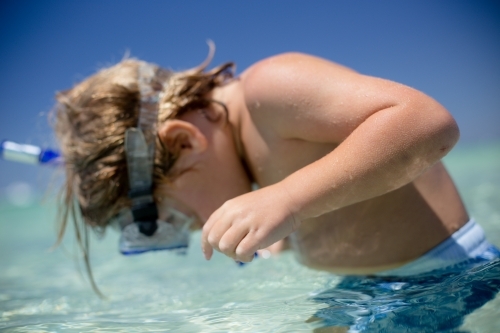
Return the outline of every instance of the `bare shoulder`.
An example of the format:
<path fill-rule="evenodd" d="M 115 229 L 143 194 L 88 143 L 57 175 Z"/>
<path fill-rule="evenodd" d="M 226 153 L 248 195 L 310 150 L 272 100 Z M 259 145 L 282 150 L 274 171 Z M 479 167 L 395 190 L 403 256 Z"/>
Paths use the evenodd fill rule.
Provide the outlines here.
<path fill-rule="evenodd" d="M 256 63 L 243 72 L 241 76 L 246 101 L 250 104 L 257 101 L 261 103 L 267 101 L 276 99 L 278 92 L 281 96 L 288 90 L 295 93 L 303 86 L 305 80 L 309 80 L 311 84 L 320 72 L 327 70 L 329 77 L 337 77 L 345 75 L 349 73 L 355 73 L 354 71 L 346 67 L 324 59 L 314 56 L 296 52 L 290 52 L 266 58 Z M 305 75 L 310 77 L 303 77 Z"/>
<path fill-rule="evenodd" d="M 418 92 L 406 86 L 391 81 L 365 75 L 331 61 L 314 56 L 298 53 L 285 53 L 268 58 L 258 62 L 249 68 L 242 74 L 241 79 L 245 103 L 254 121 L 262 126 L 270 127 L 283 138 L 294 138 L 320 142 L 340 142 L 373 113 L 385 108 L 390 107 L 411 99 L 417 98 Z"/>
<path fill-rule="evenodd" d="M 297 138 L 314 139 L 302 137 L 303 132 L 317 127 L 315 119 L 298 124 L 297 120 L 303 117 L 305 113 L 320 115 L 321 111 L 316 107 L 320 104 L 329 103 L 326 99 L 331 99 L 335 83 L 348 81 L 347 76 L 357 75 L 355 71 L 343 66 L 321 58 L 301 53 L 291 52 L 270 57 L 256 63 L 243 72 L 241 79 L 245 103 L 256 124 L 270 128 L 282 138 Z"/>

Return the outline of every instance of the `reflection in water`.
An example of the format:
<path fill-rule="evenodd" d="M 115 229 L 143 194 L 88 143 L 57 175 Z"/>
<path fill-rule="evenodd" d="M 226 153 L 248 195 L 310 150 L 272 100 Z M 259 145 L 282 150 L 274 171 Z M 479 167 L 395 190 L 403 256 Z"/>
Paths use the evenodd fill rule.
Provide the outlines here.
<path fill-rule="evenodd" d="M 490 262 L 470 262 L 442 270 L 411 277 L 345 277 L 336 287 L 325 291 L 313 297 L 316 302 L 326 303 L 328 307 L 318 310 L 309 322 L 319 321 L 322 327 L 314 331 L 317 332 L 451 332 L 460 327 L 465 316 L 495 297 L 500 290 L 500 259 L 496 259 Z"/>

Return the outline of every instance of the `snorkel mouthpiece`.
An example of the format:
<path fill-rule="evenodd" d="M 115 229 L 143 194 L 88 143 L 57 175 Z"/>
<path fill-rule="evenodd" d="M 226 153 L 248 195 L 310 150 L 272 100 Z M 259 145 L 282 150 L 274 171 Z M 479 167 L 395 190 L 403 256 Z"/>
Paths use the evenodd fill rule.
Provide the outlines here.
<path fill-rule="evenodd" d="M 132 207 L 132 214 L 135 222 L 138 226 L 141 233 L 147 236 L 152 236 L 158 228 L 157 225 L 158 213 L 156 204 L 153 202 L 149 202 L 144 204 L 138 205 Z"/>
<path fill-rule="evenodd" d="M 155 233 L 158 228 L 156 221 L 140 221 L 135 223 L 139 224 L 138 225 L 139 231 L 143 234 L 147 236 L 151 236 Z"/>
<path fill-rule="evenodd" d="M 157 225 L 158 214 L 156 204 L 152 203 L 148 203 L 140 206 L 132 207 L 132 212 L 135 222 L 138 226 L 141 233 L 147 236 L 152 236 L 158 228 Z"/>

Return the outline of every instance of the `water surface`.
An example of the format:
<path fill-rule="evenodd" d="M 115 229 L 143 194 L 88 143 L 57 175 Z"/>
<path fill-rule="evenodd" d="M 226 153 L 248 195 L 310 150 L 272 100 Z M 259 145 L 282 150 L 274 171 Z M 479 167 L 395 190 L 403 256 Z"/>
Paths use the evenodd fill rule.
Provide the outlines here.
<path fill-rule="evenodd" d="M 55 239 L 55 206 L 50 202 L 25 207 L 18 207 L 4 203 L 0 205 L 0 330 L 7 332 L 289 332 L 337 332 L 343 329 L 332 330 L 336 326 L 352 326 L 353 321 L 371 321 L 384 326 L 383 318 L 374 316 L 378 312 L 382 313 L 385 305 L 404 304 L 397 310 L 384 312 L 401 319 L 403 314 L 407 321 L 403 326 L 391 326 L 390 331 L 413 331 L 407 318 L 419 318 L 415 305 L 426 311 L 426 317 L 437 313 L 437 322 L 444 318 L 455 318 L 462 332 L 500 332 L 500 298 L 495 291 L 495 283 L 500 274 L 499 262 L 495 262 L 434 282 L 430 280 L 411 292 L 411 281 L 384 281 L 343 279 L 331 274 L 310 270 L 296 263 L 291 252 L 268 259 L 261 258 L 242 268 L 220 254 L 208 263 L 203 259 L 199 244 L 199 232 L 193 235 L 192 244 L 186 256 L 160 252 L 128 257 L 119 255 L 117 249 L 117 234 L 109 231 L 103 240 L 92 239 L 92 262 L 97 283 L 108 299 L 103 301 L 94 295 L 85 279 L 82 268 L 77 265 L 77 252 L 69 236 L 62 247 L 54 251 L 48 251 Z M 448 156 L 445 161 L 457 184 L 471 214 L 485 230 L 491 242 L 500 246 L 500 143 L 457 149 Z M 443 316 L 443 304 L 469 301 L 471 296 L 463 290 L 481 291 L 484 302 L 461 314 L 452 308 Z M 429 331 L 449 331 L 449 327 L 436 327 Z M 339 313 L 348 316 L 347 321 L 338 318 Z M 446 296 L 455 297 L 453 302 Z M 422 326 L 421 332 L 428 331 Z"/>

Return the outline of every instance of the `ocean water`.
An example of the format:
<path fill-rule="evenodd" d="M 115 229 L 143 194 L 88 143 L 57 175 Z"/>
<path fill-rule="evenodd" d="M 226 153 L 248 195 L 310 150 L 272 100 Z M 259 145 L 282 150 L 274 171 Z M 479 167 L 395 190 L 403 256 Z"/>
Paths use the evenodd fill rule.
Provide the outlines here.
<path fill-rule="evenodd" d="M 120 256 L 117 249 L 118 235 L 110 230 L 103 239 L 91 239 L 91 259 L 96 282 L 106 297 L 104 301 L 92 293 L 71 237 L 67 237 L 62 247 L 50 249 L 55 240 L 55 204 L 49 199 L 42 203 L 37 202 L 23 207 L 3 202 L 0 206 L 0 331 L 5 332 L 347 332 L 500 332 L 500 262 L 478 263 L 455 272 L 446 272 L 437 276 L 403 279 L 345 278 L 308 269 L 296 263 L 291 252 L 267 259 L 260 258 L 242 268 L 220 254 L 208 263 L 203 259 L 199 243 L 200 233 L 193 234 L 192 245 L 185 256 L 160 252 L 128 257 Z M 500 144 L 456 148 L 444 161 L 454 178 L 471 214 L 485 230 L 488 240 L 500 246 Z"/>

